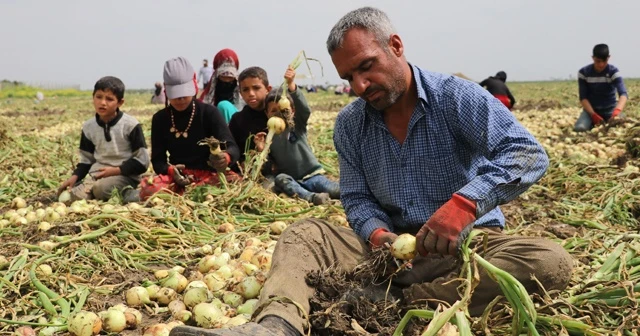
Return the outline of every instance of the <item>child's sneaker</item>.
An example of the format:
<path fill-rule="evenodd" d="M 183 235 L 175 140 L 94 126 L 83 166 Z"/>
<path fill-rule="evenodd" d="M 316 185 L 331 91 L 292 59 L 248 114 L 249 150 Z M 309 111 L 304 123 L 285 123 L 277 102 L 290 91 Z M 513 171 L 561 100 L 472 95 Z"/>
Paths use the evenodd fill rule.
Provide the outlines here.
<path fill-rule="evenodd" d="M 331 199 L 329 194 L 327 193 L 314 193 L 312 197 L 312 201 L 314 205 L 322 205 L 328 203 L 330 200 Z"/>

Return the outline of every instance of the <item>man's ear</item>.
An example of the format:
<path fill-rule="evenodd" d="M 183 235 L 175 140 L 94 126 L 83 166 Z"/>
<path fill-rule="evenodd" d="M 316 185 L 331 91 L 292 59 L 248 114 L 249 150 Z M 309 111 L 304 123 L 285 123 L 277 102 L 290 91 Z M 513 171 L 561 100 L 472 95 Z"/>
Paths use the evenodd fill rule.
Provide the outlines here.
<path fill-rule="evenodd" d="M 118 108 L 119 108 L 124 104 L 125 100 L 126 99 L 121 99 L 118 103 Z"/>
<path fill-rule="evenodd" d="M 399 35 L 397 34 L 392 34 L 389 41 L 389 47 L 391 51 L 395 56 L 400 57 L 403 55 L 404 51 L 403 43 Z"/>
<path fill-rule="evenodd" d="M 267 90 L 269 93 L 272 89 L 272 86 L 270 85 L 267 86 Z"/>

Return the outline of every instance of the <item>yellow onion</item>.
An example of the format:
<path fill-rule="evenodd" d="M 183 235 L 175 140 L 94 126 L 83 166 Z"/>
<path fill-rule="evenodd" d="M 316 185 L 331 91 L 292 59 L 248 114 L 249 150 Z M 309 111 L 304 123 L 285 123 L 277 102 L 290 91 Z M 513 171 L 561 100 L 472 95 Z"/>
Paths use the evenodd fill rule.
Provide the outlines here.
<path fill-rule="evenodd" d="M 213 273 L 220 275 L 221 278 L 223 279 L 227 279 L 231 278 L 232 274 L 232 270 L 230 266 L 228 265 L 223 265 L 217 270 Z"/>
<path fill-rule="evenodd" d="M 46 277 L 50 276 L 52 273 L 52 267 L 46 264 L 40 264 L 36 269 L 36 274 Z"/>
<path fill-rule="evenodd" d="M 273 234 L 278 235 L 279 235 L 287 228 L 287 224 L 283 221 L 276 221 L 270 224 L 270 230 Z"/>
<path fill-rule="evenodd" d="M 275 116 L 268 119 L 267 125 L 268 129 L 276 134 L 279 134 L 283 132 L 286 128 L 286 124 L 284 120 L 284 119 Z M 289 109 L 290 109 L 290 104 L 289 100 L 285 97 L 284 96 L 279 100 L 280 110 Z M 284 105 L 280 105 L 281 103 L 282 101 Z M 284 106 L 287 108 L 282 108 L 282 106 Z"/>
<path fill-rule="evenodd" d="M 216 327 L 219 325 L 222 318 L 224 316 L 221 310 L 215 305 L 211 303 L 200 303 L 193 308 L 193 313 L 194 319 L 197 325 L 203 328 L 211 329 Z"/>
<path fill-rule="evenodd" d="M 246 247 L 245 248 L 239 258 L 240 261 L 251 262 L 252 258 L 258 253 L 259 249 L 257 246 L 251 245 Z"/>
<path fill-rule="evenodd" d="M 178 299 L 172 301 L 168 304 L 168 308 L 172 315 L 176 313 L 186 309 L 186 306 L 184 302 Z"/>
<path fill-rule="evenodd" d="M 24 326 L 16 329 L 12 335 L 15 336 L 36 336 L 36 334 L 34 330 L 30 327 L 26 326 Z"/>
<path fill-rule="evenodd" d="M 391 246 L 391 254 L 396 258 L 403 260 L 410 260 L 414 258 L 416 254 L 416 239 L 413 235 L 409 234 L 400 234 L 396 239 Z"/>
<path fill-rule="evenodd" d="M 230 259 L 231 259 L 230 254 L 226 252 L 222 252 L 219 256 L 216 257 L 214 262 L 213 263 L 213 269 L 216 270 L 223 266 L 228 264 Z"/>
<path fill-rule="evenodd" d="M 51 251 L 56 248 L 57 248 L 58 244 L 50 241 L 42 241 L 38 243 L 38 245 L 39 247 L 47 251 Z"/>
<path fill-rule="evenodd" d="M 180 321 L 173 321 L 166 324 L 167 328 L 170 330 L 177 326 L 184 325 L 184 323 Z"/>
<path fill-rule="evenodd" d="M 207 285 L 208 289 L 212 291 L 213 292 L 217 292 L 224 289 L 226 286 L 226 280 L 220 277 L 220 275 L 213 273 L 211 273 L 206 275 L 203 279 L 203 280 Z"/>
<path fill-rule="evenodd" d="M 189 283 L 185 289 L 185 291 L 187 291 L 192 288 L 207 288 L 207 286 L 205 282 L 200 280 L 196 280 Z"/>
<path fill-rule="evenodd" d="M 213 268 L 213 264 L 215 261 L 216 257 L 213 255 L 207 255 L 200 260 L 198 264 L 198 269 L 202 274 L 209 272 L 210 269 Z"/>
<path fill-rule="evenodd" d="M 167 270 L 156 270 L 154 273 L 155 278 L 159 280 L 166 278 L 169 274 L 169 271 Z"/>
<path fill-rule="evenodd" d="M 272 254 L 266 251 L 262 251 L 252 257 L 254 258 L 251 259 L 251 263 L 257 266 L 263 271 L 269 271 L 271 266 L 272 258 Z"/>
<path fill-rule="evenodd" d="M 29 212 L 29 209 L 27 208 L 21 208 L 16 210 L 16 214 L 23 217 Z"/>
<path fill-rule="evenodd" d="M 127 329 L 135 329 L 141 324 L 142 320 L 142 316 L 141 312 L 136 309 L 132 308 L 127 308 L 124 312 L 125 317 L 126 321 L 126 325 Z"/>
<path fill-rule="evenodd" d="M 239 326 L 245 324 L 249 322 L 249 318 L 248 318 L 244 315 L 238 315 L 228 320 L 225 324 L 226 327 L 234 327 Z"/>
<path fill-rule="evenodd" d="M 235 257 L 242 252 L 242 250 L 239 243 L 235 242 L 231 243 L 232 242 L 225 244 L 224 251 L 224 252 L 228 253 L 233 259 Z"/>
<path fill-rule="evenodd" d="M 21 216 L 16 216 L 12 218 L 11 222 L 15 225 L 24 225 L 28 224 L 28 222 L 26 218 Z"/>
<path fill-rule="evenodd" d="M 163 287 L 170 288 L 174 290 L 178 293 L 182 293 L 188 284 L 188 279 L 181 274 L 173 270 L 169 272 L 169 276 L 161 280 L 160 283 Z"/>
<path fill-rule="evenodd" d="M 25 219 L 30 223 L 35 222 L 38 220 L 36 213 L 32 211 L 30 211 L 25 215 Z"/>
<path fill-rule="evenodd" d="M 251 237 L 251 238 L 246 239 L 244 243 L 245 247 L 245 248 L 249 246 L 253 246 L 257 247 L 261 245 L 261 240 L 255 237 Z"/>
<path fill-rule="evenodd" d="M 159 323 L 160 324 L 155 324 L 150 326 L 144 331 L 143 336 L 169 336 L 170 330 L 167 324 Z"/>
<path fill-rule="evenodd" d="M 209 302 L 213 297 L 211 293 L 209 292 L 208 288 L 196 287 L 198 288 L 192 288 L 185 292 L 183 299 L 184 303 L 187 307 L 192 308 L 198 304 L 205 302 Z"/>
<path fill-rule="evenodd" d="M 259 296 L 262 287 L 262 283 L 254 276 L 249 276 L 245 278 L 236 286 L 235 291 L 239 294 L 246 299 L 253 299 Z"/>
<path fill-rule="evenodd" d="M 0 269 L 2 269 L 2 266 L 8 264 L 9 264 L 9 262 L 7 258 L 3 255 L 0 255 Z"/>
<path fill-rule="evenodd" d="M 235 231 L 235 227 L 230 223 L 222 223 L 218 228 L 218 232 L 221 233 L 228 233 L 233 232 Z"/>
<path fill-rule="evenodd" d="M 11 222 L 9 220 L 5 219 L 1 219 L 0 222 L 0 228 L 3 228 L 8 226 Z"/>
<path fill-rule="evenodd" d="M 49 222 L 54 222 L 60 219 L 61 217 L 61 215 L 57 212 L 54 211 L 50 213 L 45 217 Z"/>
<path fill-rule="evenodd" d="M 125 315 L 122 311 L 115 309 L 109 309 L 106 313 L 102 319 L 102 323 L 104 331 L 113 332 L 119 332 L 123 331 L 126 327 L 126 319 Z"/>
<path fill-rule="evenodd" d="M 174 266 L 171 270 L 177 272 L 181 274 L 184 274 L 185 270 L 185 268 L 181 266 L 177 265 L 178 266 Z"/>
<path fill-rule="evenodd" d="M 127 309 L 127 306 L 124 304 L 118 304 L 108 309 L 115 309 L 120 311 L 124 313 Z"/>
<path fill-rule="evenodd" d="M 199 250 L 199 252 L 205 255 L 210 254 L 212 253 L 213 249 L 211 245 L 207 244 L 204 244 Z"/>
<path fill-rule="evenodd" d="M 140 286 L 136 286 L 127 290 L 125 294 L 125 298 L 128 305 L 132 307 L 139 307 L 151 303 L 149 293 L 146 288 Z"/>
<path fill-rule="evenodd" d="M 52 226 L 51 225 L 51 224 L 45 221 L 41 222 L 40 222 L 38 226 L 38 230 L 42 232 L 46 232 L 50 230 Z"/>
<path fill-rule="evenodd" d="M 163 305 L 168 305 L 169 303 L 177 298 L 177 295 L 176 291 L 170 288 L 162 288 L 158 291 L 157 296 L 157 302 Z"/>
<path fill-rule="evenodd" d="M 192 313 L 188 310 L 185 309 L 185 310 L 180 311 L 173 314 L 172 315 L 173 318 L 181 322 L 186 322 L 190 320 L 192 316 Z"/>
<path fill-rule="evenodd" d="M 46 216 L 46 213 L 44 209 L 40 208 L 35 211 L 35 212 L 38 219 L 41 220 Z"/>
<path fill-rule="evenodd" d="M 54 212 L 58 213 L 60 216 L 64 216 L 66 214 L 67 210 L 66 211 L 66 206 L 62 205 L 59 205 L 54 208 Z"/>
<path fill-rule="evenodd" d="M 252 315 L 255 310 L 257 306 L 258 300 L 256 299 L 250 299 L 248 300 L 247 300 L 241 305 L 237 307 L 237 313 L 240 314 Z"/>
<path fill-rule="evenodd" d="M 259 271 L 259 267 L 253 264 L 246 262 L 245 261 L 242 265 L 244 271 L 246 275 L 253 275 L 257 272 Z"/>
<path fill-rule="evenodd" d="M 232 292 L 225 292 L 223 296 L 223 302 L 228 305 L 234 308 L 238 307 L 239 305 L 243 303 L 243 297 L 239 294 Z"/>
<path fill-rule="evenodd" d="M 161 287 L 157 285 L 151 285 L 145 288 L 149 296 L 149 299 L 154 300 L 156 300 L 158 296 L 158 291 L 159 291 Z"/>
<path fill-rule="evenodd" d="M 19 209 L 25 208 L 27 207 L 27 203 L 26 202 L 23 198 L 19 197 L 15 197 L 12 201 L 11 206 L 12 208 Z"/>
<path fill-rule="evenodd" d="M 189 273 L 188 281 L 192 282 L 195 281 L 202 281 L 202 280 L 204 276 L 201 272 L 197 271 L 193 271 Z"/>
<path fill-rule="evenodd" d="M 81 311 L 69 317 L 68 329 L 70 333 L 76 336 L 88 336 L 97 335 L 102 329 L 102 322 L 100 318 L 94 313 L 85 311 Z"/>

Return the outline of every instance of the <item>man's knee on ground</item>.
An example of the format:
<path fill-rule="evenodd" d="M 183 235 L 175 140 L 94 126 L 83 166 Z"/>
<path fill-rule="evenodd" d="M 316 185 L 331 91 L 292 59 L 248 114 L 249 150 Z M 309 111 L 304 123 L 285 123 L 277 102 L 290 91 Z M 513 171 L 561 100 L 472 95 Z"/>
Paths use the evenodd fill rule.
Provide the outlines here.
<path fill-rule="evenodd" d="M 536 277 L 540 283 L 544 286 L 545 290 L 562 290 L 566 288 L 570 282 L 574 265 L 573 257 L 560 245 L 550 240 L 542 240 L 537 243 L 539 249 L 534 252 L 540 263 L 537 268 Z"/>

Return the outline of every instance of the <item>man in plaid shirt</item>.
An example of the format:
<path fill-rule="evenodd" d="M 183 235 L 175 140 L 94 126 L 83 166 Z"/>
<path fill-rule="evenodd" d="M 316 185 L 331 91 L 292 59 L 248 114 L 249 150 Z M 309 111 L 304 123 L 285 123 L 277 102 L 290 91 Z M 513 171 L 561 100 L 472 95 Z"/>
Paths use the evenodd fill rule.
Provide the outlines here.
<path fill-rule="evenodd" d="M 405 61 L 403 43 L 384 12 L 365 6 L 348 13 L 333 28 L 327 41 L 327 47 L 337 71 L 350 85 L 360 98 L 343 109 L 336 120 L 334 142 L 339 156 L 341 198 L 351 229 L 335 226 L 319 219 L 307 219 L 290 226 L 281 236 L 274 252 L 271 270 L 262 290 L 258 306 L 264 307 L 252 323 L 226 331 L 214 331 L 214 335 L 303 335 L 308 327 L 304 315 L 309 313 L 309 301 L 315 290 L 304 281 L 310 271 L 323 271 L 335 265 L 349 272 L 370 253 L 371 249 L 394 241 L 401 232 L 416 234 L 419 255 L 412 261 L 413 269 L 400 271 L 393 280 L 391 293 L 402 296 L 404 305 L 444 302 L 451 304 L 460 299 L 457 289 L 461 263 L 458 257 L 458 247 L 472 227 L 480 228 L 488 235 L 487 245 L 477 244 L 478 250 L 489 262 L 513 275 L 531 292 L 541 292 L 533 276 L 547 289 L 565 289 L 570 279 L 573 266 L 572 257 L 559 245 L 541 238 L 507 236 L 501 232 L 506 220 L 497 206 L 515 198 L 543 176 L 548 166 L 548 159 L 542 147 L 501 102 L 475 83 L 451 76 L 429 72 Z M 485 272 L 481 272 L 479 285 L 475 288 L 469 309 L 477 317 L 502 290 Z M 386 286 L 364 288 L 363 294 L 372 299 L 385 297 Z M 288 300 L 274 300 L 281 296 Z"/>

